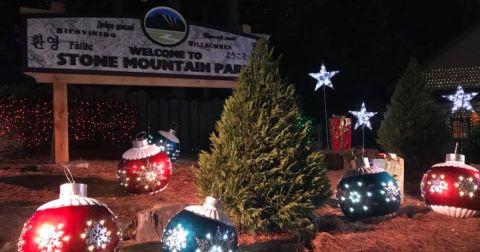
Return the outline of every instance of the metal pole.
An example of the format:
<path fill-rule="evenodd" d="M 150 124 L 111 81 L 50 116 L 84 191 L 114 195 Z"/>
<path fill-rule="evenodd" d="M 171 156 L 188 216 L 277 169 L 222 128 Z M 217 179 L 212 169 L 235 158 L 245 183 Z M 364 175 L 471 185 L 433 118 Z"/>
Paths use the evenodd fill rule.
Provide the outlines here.
<path fill-rule="evenodd" d="M 150 101 L 151 100 L 147 99 L 147 139 L 148 137 L 149 135 L 150 137 Z"/>
<path fill-rule="evenodd" d="M 325 121 L 325 125 L 326 139 L 327 147 L 328 151 L 330 149 L 329 142 L 329 135 L 328 124 L 327 111 L 326 96 L 325 85 L 323 85 L 324 102 L 324 107 Z"/>
<path fill-rule="evenodd" d="M 365 149 L 364 140 L 364 126 L 362 126 L 362 145 L 363 149 Z"/>

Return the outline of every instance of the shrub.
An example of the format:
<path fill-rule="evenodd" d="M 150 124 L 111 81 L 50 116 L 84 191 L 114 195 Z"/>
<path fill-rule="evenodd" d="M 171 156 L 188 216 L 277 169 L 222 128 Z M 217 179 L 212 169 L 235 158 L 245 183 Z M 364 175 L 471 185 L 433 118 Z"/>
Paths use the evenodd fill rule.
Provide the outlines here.
<path fill-rule="evenodd" d="M 307 120 L 304 125 L 297 122 L 301 116 L 293 85 L 289 85 L 279 74 L 279 60 L 273 57 L 273 50 L 269 49 L 267 40 L 259 40 L 248 62 L 239 75 L 238 86 L 226 101 L 220 120 L 216 124 L 216 131 L 210 136 L 211 148 L 209 152 L 201 152 L 199 159 L 199 168 L 196 172 L 197 181 L 202 195 L 212 195 L 222 200 L 225 209 L 241 232 L 275 232 L 280 231 L 298 234 L 313 230 L 313 210 L 322 204 L 330 195 L 328 180 L 322 162 L 323 156 L 310 148 L 309 129 L 312 123 Z"/>

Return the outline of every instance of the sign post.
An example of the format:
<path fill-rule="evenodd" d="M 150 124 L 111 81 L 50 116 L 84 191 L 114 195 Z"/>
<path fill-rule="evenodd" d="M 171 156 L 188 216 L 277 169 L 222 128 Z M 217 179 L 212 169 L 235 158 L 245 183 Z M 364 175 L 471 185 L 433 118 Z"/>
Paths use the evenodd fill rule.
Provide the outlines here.
<path fill-rule="evenodd" d="M 54 127 L 54 134 L 55 156 L 55 162 L 60 163 L 64 163 L 69 161 L 69 153 L 68 130 L 68 114 L 67 91 L 67 84 L 57 78 L 53 80 L 53 105 Z"/>

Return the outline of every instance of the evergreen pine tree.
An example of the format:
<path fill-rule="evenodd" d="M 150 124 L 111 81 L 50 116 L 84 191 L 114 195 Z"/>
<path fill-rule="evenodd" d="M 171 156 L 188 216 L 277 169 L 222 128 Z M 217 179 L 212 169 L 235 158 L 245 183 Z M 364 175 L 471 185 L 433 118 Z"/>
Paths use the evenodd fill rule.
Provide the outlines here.
<path fill-rule="evenodd" d="M 378 131 L 378 137 L 377 141 L 382 148 L 386 151 L 396 153 L 405 158 L 405 163 L 406 169 L 414 169 L 421 168 L 426 169 L 443 154 L 444 148 L 448 140 L 448 131 L 445 117 L 440 111 L 434 103 L 429 89 L 427 89 L 423 75 L 416 61 L 412 58 L 406 70 L 397 83 L 395 90 L 391 98 L 391 102 L 387 107 L 383 120 Z"/>
<path fill-rule="evenodd" d="M 231 217 L 237 228 L 242 232 L 273 232 L 282 231 L 298 234 L 313 230 L 313 210 L 325 202 L 330 194 L 328 181 L 321 154 L 312 151 L 308 144 L 309 140 L 308 130 L 311 122 L 306 122 L 307 126 L 300 126 L 297 121 L 301 115 L 296 98 L 294 86 L 287 83 L 279 74 L 279 60 L 273 56 L 273 50 L 269 49 L 268 42 L 260 38 L 247 64 L 242 70 L 238 79 L 238 87 L 234 90 L 233 95 L 226 100 L 221 118 L 216 124 L 216 132 L 212 133 L 210 152 L 202 152 L 199 157 L 199 168 L 196 172 L 197 180 L 202 196 L 212 195 L 222 200 L 225 210 Z"/>

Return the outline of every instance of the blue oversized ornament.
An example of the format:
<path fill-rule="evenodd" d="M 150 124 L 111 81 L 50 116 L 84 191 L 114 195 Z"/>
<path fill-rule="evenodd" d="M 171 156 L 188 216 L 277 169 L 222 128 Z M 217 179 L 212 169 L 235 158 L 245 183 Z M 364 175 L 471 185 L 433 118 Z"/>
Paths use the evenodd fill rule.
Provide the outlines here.
<path fill-rule="evenodd" d="M 197 205 L 189 206 L 175 215 L 169 222 L 164 230 L 162 240 L 162 251 L 167 252 L 179 252 L 184 251 L 201 252 L 214 251 L 233 252 L 238 250 L 238 241 L 237 234 L 234 227 L 226 214 L 221 209 L 221 204 L 219 200 L 209 196 L 205 200 L 204 205 Z"/>
<path fill-rule="evenodd" d="M 354 220 L 391 215 L 397 211 L 400 205 L 400 201 L 401 197 L 400 190 L 394 178 L 381 168 L 375 167 L 371 167 L 367 158 L 363 158 L 356 160 L 357 168 L 345 174 L 337 186 L 337 201 L 342 211 L 347 218 Z"/>
<path fill-rule="evenodd" d="M 180 142 L 178 138 L 175 134 L 175 130 L 171 129 L 168 132 L 166 131 L 159 130 L 158 133 L 151 136 L 149 142 L 158 146 L 164 151 L 166 152 L 172 161 L 174 161 L 179 157 L 180 153 Z"/>

